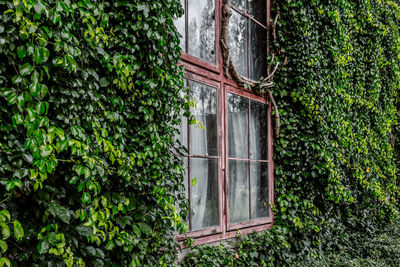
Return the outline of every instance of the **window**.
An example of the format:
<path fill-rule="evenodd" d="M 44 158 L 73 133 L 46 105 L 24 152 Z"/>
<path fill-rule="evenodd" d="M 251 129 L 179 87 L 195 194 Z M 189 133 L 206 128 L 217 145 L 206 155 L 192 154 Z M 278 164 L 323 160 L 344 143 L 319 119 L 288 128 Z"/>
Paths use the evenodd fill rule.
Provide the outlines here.
<path fill-rule="evenodd" d="M 186 194 L 190 203 L 190 213 L 188 217 L 189 232 L 177 236 L 178 241 L 191 237 L 199 244 L 234 237 L 239 229 L 244 233 L 266 229 L 272 225 L 273 216 L 270 204 L 273 200 L 273 172 L 272 147 L 271 106 L 264 97 L 257 95 L 224 76 L 221 49 L 219 44 L 221 28 L 220 20 L 223 0 L 181 0 L 185 10 L 185 15 L 176 21 L 177 28 L 181 35 L 182 61 L 186 68 L 185 83 L 190 88 L 189 97 L 196 102 L 196 107 L 192 109 L 192 113 L 201 124 L 189 125 L 185 117 L 182 122 L 180 140 L 188 149 L 188 153 L 185 157 L 186 171 Z M 267 23 L 269 0 L 231 0 L 232 15 L 229 27 L 229 45 L 233 62 L 240 74 L 254 81 L 266 75 L 267 38 L 266 21 Z"/>

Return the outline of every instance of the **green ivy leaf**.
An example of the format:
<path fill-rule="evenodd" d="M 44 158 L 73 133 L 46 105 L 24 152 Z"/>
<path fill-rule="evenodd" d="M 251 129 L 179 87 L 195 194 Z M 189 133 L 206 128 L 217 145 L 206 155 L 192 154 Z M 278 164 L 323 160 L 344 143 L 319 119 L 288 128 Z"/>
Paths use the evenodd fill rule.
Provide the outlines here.
<path fill-rule="evenodd" d="M 7 242 L 3 240 L 0 240 L 0 246 L 2 254 L 3 254 L 7 251 L 8 247 Z"/>
<path fill-rule="evenodd" d="M 0 258 L 0 267 L 6 266 L 11 267 L 11 263 L 9 259 L 4 257 Z"/>
<path fill-rule="evenodd" d="M 142 232 L 147 235 L 151 235 L 152 233 L 152 228 L 148 225 L 146 223 L 140 222 L 138 225 L 141 232 Z"/>
<path fill-rule="evenodd" d="M 33 57 L 34 61 L 38 64 L 41 64 L 47 61 L 49 57 L 49 50 L 47 48 L 43 47 L 38 47 L 34 50 Z"/>
<path fill-rule="evenodd" d="M 91 197 L 89 193 L 88 192 L 84 192 L 82 196 L 82 203 L 85 204 L 91 202 Z"/>
<path fill-rule="evenodd" d="M 26 76 L 31 74 L 34 68 L 28 63 L 27 63 L 23 64 L 23 65 L 19 67 L 20 75 L 22 76 Z"/>
<path fill-rule="evenodd" d="M 40 85 L 37 83 L 32 83 L 31 85 L 30 83 L 29 90 L 30 92 L 33 97 L 37 97 L 38 96 L 41 89 Z"/>
<path fill-rule="evenodd" d="M 135 225 L 132 225 L 132 229 L 134 233 L 135 233 L 138 238 L 140 238 L 141 237 L 141 233 L 139 228 Z"/>
<path fill-rule="evenodd" d="M 2 231 L 3 240 L 7 239 L 8 237 L 9 239 L 10 234 L 10 230 L 7 224 L 3 223 L 0 223 L 0 224 Z"/>
<path fill-rule="evenodd" d="M 24 231 L 22 227 L 20 222 L 18 220 L 14 220 L 13 225 L 14 223 L 14 237 L 15 237 L 17 241 L 19 241 L 23 238 L 24 234 Z"/>
<path fill-rule="evenodd" d="M 22 45 L 18 47 L 17 50 L 17 56 L 21 59 L 25 57 L 26 55 L 26 47 Z"/>
<path fill-rule="evenodd" d="M 42 255 L 48 252 L 49 248 L 49 244 L 47 240 L 40 240 L 36 248 L 37 248 L 38 253 L 41 255 Z"/>
<path fill-rule="evenodd" d="M 113 240 L 109 240 L 106 245 L 106 250 L 113 250 L 115 247 L 115 242 Z"/>
<path fill-rule="evenodd" d="M 104 77 L 100 79 L 99 82 L 101 87 L 107 87 L 110 83 L 106 77 Z"/>
<path fill-rule="evenodd" d="M 62 221 L 67 224 L 70 222 L 70 214 L 68 210 L 68 209 L 54 201 L 51 201 L 49 206 L 49 210 L 52 215 L 57 217 Z"/>

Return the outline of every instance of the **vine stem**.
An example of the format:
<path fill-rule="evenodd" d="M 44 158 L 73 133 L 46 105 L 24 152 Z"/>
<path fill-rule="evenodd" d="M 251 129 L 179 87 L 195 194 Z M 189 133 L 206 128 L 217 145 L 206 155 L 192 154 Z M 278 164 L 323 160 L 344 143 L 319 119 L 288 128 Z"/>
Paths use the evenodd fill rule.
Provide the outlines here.
<path fill-rule="evenodd" d="M 1 204 L 9 199 L 12 195 L 12 193 L 9 193 L 7 197 L 3 200 L 0 202 L 0 204 Z"/>

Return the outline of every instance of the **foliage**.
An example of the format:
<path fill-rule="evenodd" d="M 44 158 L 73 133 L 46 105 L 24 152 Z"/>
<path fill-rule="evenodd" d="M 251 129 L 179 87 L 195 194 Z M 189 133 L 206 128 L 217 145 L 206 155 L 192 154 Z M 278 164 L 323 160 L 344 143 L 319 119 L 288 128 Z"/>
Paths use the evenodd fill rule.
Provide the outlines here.
<path fill-rule="evenodd" d="M 275 140 L 275 184 L 274 227 L 269 231 L 242 237 L 229 257 L 233 258 L 235 252 L 238 256 L 232 266 L 294 265 L 299 262 L 313 266 L 335 265 L 341 261 L 344 265 L 354 266 L 370 264 L 396 265 L 398 258 L 398 239 L 385 246 L 385 236 L 378 236 L 388 225 L 399 217 L 399 192 L 397 179 L 399 170 L 399 145 L 398 90 L 400 83 L 400 6 L 397 1 L 383 0 L 286 0 L 274 2 L 274 14 L 280 14 L 276 29 L 277 39 L 270 44 L 279 52 L 279 59 L 283 64 L 275 76 L 274 96 L 279 108 L 282 124 L 280 140 Z M 203 248 L 201 258 L 211 252 Z M 189 256 L 188 263 L 193 261 Z"/>
<path fill-rule="evenodd" d="M 182 112 L 188 115 L 189 101 L 180 95 L 183 89 L 182 68 L 177 65 L 180 58 L 179 38 L 172 20 L 183 11 L 178 1 L 167 0 L 157 1 L 14 0 L 0 2 L 0 221 L 0 227 L 2 232 L 0 266 L 13 264 L 34 266 L 51 265 L 99 266 L 115 264 L 136 266 L 141 264 L 164 265 L 174 261 L 177 247 L 171 232 L 185 227 L 177 212 L 175 203 L 182 202 L 181 208 L 185 208 L 183 189 L 183 171 L 178 156 L 184 149 L 174 139 Z"/>

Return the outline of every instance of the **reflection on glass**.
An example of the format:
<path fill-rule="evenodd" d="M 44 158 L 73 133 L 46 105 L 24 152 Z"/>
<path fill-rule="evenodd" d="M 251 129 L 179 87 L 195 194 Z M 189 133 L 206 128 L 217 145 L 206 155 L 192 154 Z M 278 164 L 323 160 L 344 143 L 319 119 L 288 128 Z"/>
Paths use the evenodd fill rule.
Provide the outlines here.
<path fill-rule="evenodd" d="M 192 182 L 195 177 L 196 183 L 191 188 L 191 202 L 192 224 L 192 230 L 198 230 L 219 225 L 219 208 L 218 177 L 218 166 L 217 159 L 209 159 L 191 158 L 191 171 L 190 178 Z"/>
<path fill-rule="evenodd" d="M 190 91 L 190 98 L 197 103 L 197 107 L 191 110 L 192 113 L 198 121 L 202 122 L 204 126 L 198 124 L 190 126 L 190 140 L 191 154 L 198 155 L 207 155 L 214 156 L 218 155 L 217 142 L 218 142 L 217 133 L 217 89 L 200 83 L 189 81 Z"/>
<path fill-rule="evenodd" d="M 248 38 L 247 19 L 235 11 L 232 10 L 232 15 L 230 19 L 229 28 L 228 27 L 229 32 L 228 45 L 230 49 L 230 54 L 233 62 L 239 74 L 243 76 L 248 77 L 248 56 L 247 58 L 248 52 Z"/>
<path fill-rule="evenodd" d="M 246 10 L 246 0 L 231 0 L 231 4 L 243 10 Z"/>
<path fill-rule="evenodd" d="M 266 12 L 267 14 L 266 6 L 267 4 L 265 0 L 248 0 L 249 6 L 249 14 L 255 18 L 258 21 L 264 25 L 268 24 L 267 23 Z"/>
<path fill-rule="evenodd" d="M 229 157 L 238 158 L 248 158 L 248 99 L 240 96 L 228 93 L 228 137 Z"/>
<path fill-rule="evenodd" d="M 251 31 L 251 48 L 250 53 L 251 51 L 250 60 L 250 78 L 254 80 L 258 80 L 262 77 L 266 77 L 267 55 L 267 31 L 257 24 L 253 22 L 250 23 Z"/>
<path fill-rule="evenodd" d="M 204 60 L 215 64 L 216 60 L 215 52 L 216 40 L 215 15 L 215 0 L 189 0 L 188 3 L 188 36 L 189 40 L 188 49 L 189 54 Z"/>
<path fill-rule="evenodd" d="M 248 220 L 250 219 L 249 208 L 249 195 L 248 174 L 249 162 L 245 161 L 229 160 L 229 193 L 228 197 L 229 207 L 229 219 L 230 223 L 234 223 Z"/>
<path fill-rule="evenodd" d="M 267 113 L 267 108 L 265 104 L 255 101 L 251 101 L 250 108 L 250 158 L 260 160 L 268 160 L 268 137 L 267 135 L 268 131 L 267 126 L 268 128 Z"/>
<path fill-rule="evenodd" d="M 252 219 L 263 218 L 269 216 L 269 207 L 268 202 L 269 204 L 268 179 L 268 163 L 252 162 L 251 165 L 251 197 L 252 201 L 251 205 L 252 213 Z"/>
<path fill-rule="evenodd" d="M 183 52 L 186 52 L 185 42 L 186 38 L 185 23 L 185 15 L 183 14 L 182 16 L 174 21 L 174 23 L 177 29 L 179 34 L 181 35 L 180 40 L 180 46 Z M 184 0 L 182 0 L 180 1 L 183 8 L 185 7 L 184 2 Z"/>

